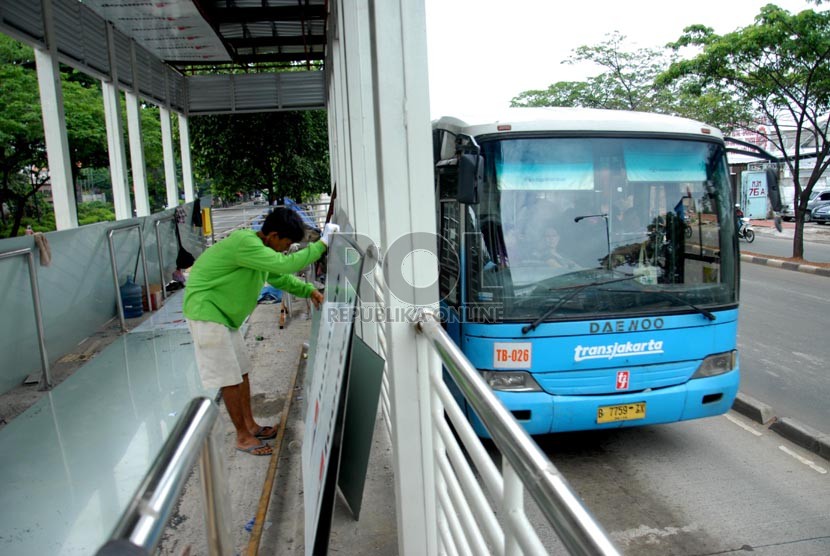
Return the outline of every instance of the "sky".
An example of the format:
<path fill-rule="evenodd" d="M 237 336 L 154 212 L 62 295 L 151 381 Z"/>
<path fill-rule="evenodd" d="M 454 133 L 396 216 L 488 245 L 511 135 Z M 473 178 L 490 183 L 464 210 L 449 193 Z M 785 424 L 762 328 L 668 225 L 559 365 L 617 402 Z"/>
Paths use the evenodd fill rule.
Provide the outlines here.
<path fill-rule="evenodd" d="M 626 49 L 657 48 L 677 39 L 685 27 L 697 23 L 712 27 L 717 34 L 724 34 L 751 24 L 763 5 L 773 3 L 793 13 L 806 9 L 826 10 L 828 3 L 817 6 L 802 0 L 431 0 L 426 0 L 426 11 L 431 117 L 499 110 L 508 107 L 511 99 L 526 90 L 543 89 L 556 82 L 582 80 L 600 71 L 590 63 L 576 66 L 562 64 L 578 46 L 600 44 L 615 30 L 626 36 Z"/>

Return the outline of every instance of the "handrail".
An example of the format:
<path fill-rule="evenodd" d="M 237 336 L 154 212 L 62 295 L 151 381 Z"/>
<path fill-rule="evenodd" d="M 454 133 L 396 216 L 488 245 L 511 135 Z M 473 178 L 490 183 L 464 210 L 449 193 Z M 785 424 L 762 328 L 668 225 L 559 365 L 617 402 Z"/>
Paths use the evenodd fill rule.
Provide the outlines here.
<path fill-rule="evenodd" d="M 192 400 L 180 418 L 106 543 L 97 551 L 96 556 L 111 556 L 127 554 L 154 554 L 165 528 L 196 459 L 200 458 L 203 501 L 208 532 L 208 548 L 211 555 L 232 554 L 234 549 L 226 518 L 230 517 L 227 507 L 228 498 L 223 487 L 221 457 L 211 438 L 211 431 L 218 415 L 218 408 L 209 398 L 201 397 Z"/>
<path fill-rule="evenodd" d="M 440 325 L 433 313 L 422 311 L 416 324 L 417 329 L 431 341 L 447 369 L 491 435 L 496 445 L 555 530 L 560 539 L 571 554 L 590 556 L 599 555 L 620 555 L 600 525 L 583 505 L 565 478 L 555 467 L 522 427 L 517 422 L 488 387 L 477 371 Z"/>
<path fill-rule="evenodd" d="M 118 275 L 118 269 L 113 242 L 113 235 L 117 232 L 126 231 L 138 227 L 139 235 L 140 256 L 142 261 L 145 286 L 149 309 L 150 305 L 150 287 L 143 239 L 143 235 L 140 223 L 136 223 L 110 228 L 107 233 L 112 272 L 114 281 L 118 313 L 122 331 L 127 332 L 123 303 L 120 293 L 120 287 Z"/>
<path fill-rule="evenodd" d="M 42 391 L 51 389 L 52 385 L 49 362 L 48 356 L 45 343 L 45 337 L 37 276 L 36 266 L 34 263 L 34 257 L 31 247 L 0 253 L 0 260 L 16 256 L 25 255 L 27 256 L 28 267 L 33 301 L 34 306 L 35 318 L 42 368 L 42 372 L 37 389 Z"/>
<path fill-rule="evenodd" d="M 160 281 L 163 299 L 167 298 L 164 273 L 164 267 L 163 250 L 161 246 L 161 241 L 159 229 L 159 223 L 175 219 L 175 213 L 171 213 L 170 215 L 157 219 L 154 223 L 159 265 Z M 148 291 L 148 306 L 150 306 L 149 295 L 149 288 Z"/>

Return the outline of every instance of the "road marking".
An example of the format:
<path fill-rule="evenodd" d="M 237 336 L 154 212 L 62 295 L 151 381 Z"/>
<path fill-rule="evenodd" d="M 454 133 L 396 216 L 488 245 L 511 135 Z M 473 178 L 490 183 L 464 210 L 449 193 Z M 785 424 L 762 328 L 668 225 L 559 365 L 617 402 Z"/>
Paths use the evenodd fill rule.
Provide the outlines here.
<path fill-rule="evenodd" d="M 762 433 L 747 425 L 743 423 L 739 420 L 735 418 L 728 414 L 724 414 L 725 417 L 733 423 L 747 431 L 756 436 L 762 436 Z"/>
<path fill-rule="evenodd" d="M 807 459 L 784 446 L 780 444 L 779 449 L 821 474 L 826 474 L 829 472 L 822 467 L 816 464 L 811 460 Z"/>

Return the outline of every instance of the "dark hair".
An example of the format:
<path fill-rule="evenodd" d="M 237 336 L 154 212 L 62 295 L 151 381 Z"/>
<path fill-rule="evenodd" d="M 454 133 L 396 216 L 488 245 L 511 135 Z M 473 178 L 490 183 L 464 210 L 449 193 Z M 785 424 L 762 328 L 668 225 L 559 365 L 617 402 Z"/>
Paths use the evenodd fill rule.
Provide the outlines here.
<path fill-rule="evenodd" d="M 305 229 L 302 219 L 295 211 L 281 207 L 277 207 L 267 216 L 261 228 L 261 232 L 266 235 L 275 232 L 283 239 L 290 239 L 295 243 L 302 241 L 305 236 Z"/>

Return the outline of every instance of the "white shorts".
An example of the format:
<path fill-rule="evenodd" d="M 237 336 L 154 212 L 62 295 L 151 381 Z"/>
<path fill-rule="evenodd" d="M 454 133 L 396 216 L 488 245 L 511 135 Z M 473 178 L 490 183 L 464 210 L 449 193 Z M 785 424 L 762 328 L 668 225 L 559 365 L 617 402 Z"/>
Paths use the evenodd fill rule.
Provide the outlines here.
<path fill-rule="evenodd" d="M 187 321 L 194 342 L 196 361 L 202 383 L 205 388 L 218 388 L 235 385 L 242 382 L 242 376 L 248 373 L 252 368 L 252 364 L 247 354 L 247 350 L 241 332 L 213 322 L 192 320 Z"/>

